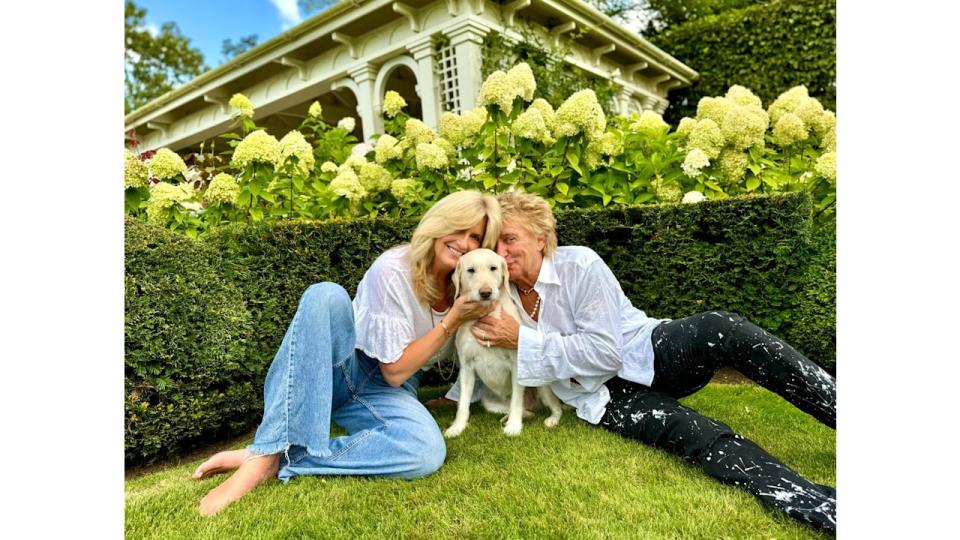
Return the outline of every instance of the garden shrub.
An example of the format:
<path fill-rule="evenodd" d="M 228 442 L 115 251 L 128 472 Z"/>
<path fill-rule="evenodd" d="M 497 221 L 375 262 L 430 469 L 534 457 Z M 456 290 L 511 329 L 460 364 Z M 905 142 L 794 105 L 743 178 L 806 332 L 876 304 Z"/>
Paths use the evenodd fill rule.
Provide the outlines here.
<path fill-rule="evenodd" d="M 785 88 L 802 85 L 828 109 L 835 110 L 836 98 L 836 8 L 834 0 L 781 0 L 696 19 L 670 28 L 663 33 L 649 38 L 653 43 L 687 65 L 698 71 L 700 78 L 692 87 L 670 92 L 670 104 L 664 118 L 673 125 L 683 116 L 693 116 L 700 99 L 705 96 L 721 95 L 732 85 L 737 84 L 749 88 L 760 97 L 765 104 L 772 102 Z"/>
<path fill-rule="evenodd" d="M 813 257 L 808 265 L 803 288 L 793 322 L 784 335 L 787 341 L 802 351 L 832 373 L 836 372 L 836 233 L 834 222 L 826 222 L 817 226 L 814 230 L 813 239 Z"/>
<path fill-rule="evenodd" d="M 409 241 L 417 216 L 346 221 L 236 224 L 214 230 L 199 242 L 182 239 L 128 219 L 128 291 L 145 276 L 152 285 L 128 300 L 128 356 L 128 395 L 132 388 L 130 367 L 154 358 L 176 365 L 190 363 L 198 373 L 158 366 L 171 372 L 178 398 L 188 401 L 182 408 L 169 400 L 155 413 L 153 439 L 147 440 L 128 429 L 128 456 L 155 456 L 184 448 L 186 443 L 166 444 L 186 435 L 183 429 L 202 430 L 211 438 L 226 432 L 237 434 L 256 425 L 261 412 L 263 379 L 304 290 L 312 283 L 328 280 L 342 284 L 352 294 L 370 263 L 386 248 Z M 809 263 L 814 252 L 810 199 L 800 193 L 707 201 L 695 204 L 662 205 L 609 209 L 572 209 L 557 211 L 560 245 L 585 245 L 594 249 L 609 265 L 634 305 L 653 317 L 678 318 L 711 309 L 737 311 L 768 330 L 793 340 L 792 344 L 817 362 L 831 355 L 832 319 L 821 319 L 823 313 L 832 313 L 834 300 L 829 292 L 830 266 L 812 272 Z M 200 418 L 194 401 L 219 396 L 224 412 Z M 230 333 L 240 338 L 220 341 L 220 349 L 205 348 L 214 342 L 190 342 Z M 422 384 L 442 383 L 433 369 Z M 230 361 L 244 367 L 242 371 L 221 370 Z M 233 316 L 229 322 L 212 318 L 215 312 Z M 141 425 L 143 414 L 128 405 L 127 414 L 135 413 Z M 818 289 L 812 293 L 804 292 L 810 279 Z M 146 444 L 150 446 L 131 453 L 130 448 Z M 210 425 L 183 426 L 186 421 Z M 197 377 L 209 384 L 198 385 Z"/>
<path fill-rule="evenodd" d="M 247 347 L 252 329 L 241 291 L 219 275 L 220 256 L 217 250 L 137 219 L 127 218 L 125 224 L 125 456 L 127 462 L 149 461 L 172 454 L 202 441 L 231 433 L 244 426 L 256 402 L 256 377 L 260 376 L 259 361 L 248 354 Z"/>

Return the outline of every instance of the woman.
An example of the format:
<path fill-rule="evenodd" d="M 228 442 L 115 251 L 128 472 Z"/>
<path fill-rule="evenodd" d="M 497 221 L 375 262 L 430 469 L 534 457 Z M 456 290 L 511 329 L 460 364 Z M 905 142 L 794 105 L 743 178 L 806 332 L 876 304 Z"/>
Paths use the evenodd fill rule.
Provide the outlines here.
<path fill-rule="evenodd" d="M 690 395 L 706 385 L 720 366 L 729 365 L 831 427 L 835 427 L 835 381 L 830 375 L 785 343 L 736 314 L 716 310 L 677 320 L 652 319 L 631 305 L 611 271 L 591 249 L 573 246 L 557 248 L 555 221 L 547 202 L 534 195 L 509 191 L 499 196 L 503 221 L 497 251 L 507 262 L 515 298 L 522 306 L 521 320 L 484 318 L 474 326 L 473 333 L 483 344 L 518 349 L 518 378 L 521 385 L 532 387 L 550 384 L 557 396 L 577 409 L 578 417 L 621 435 L 661 448 L 702 466 L 707 474 L 747 490 L 762 500 L 796 518 L 833 532 L 836 526 L 836 489 L 810 482 L 725 425 L 678 403 L 677 398 Z"/>
<path fill-rule="evenodd" d="M 266 377 L 264 415 L 252 444 L 244 450 L 217 453 L 198 467 L 194 479 L 233 469 L 237 472 L 201 500 L 200 513 L 211 516 L 270 477 L 285 481 L 299 475 L 377 475 L 412 479 L 432 473 L 442 465 L 446 451 L 437 423 L 416 397 L 421 370 L 452 350 L 450 337 L 463 322 L 487 315 L 493 307 L 454 298 L 451 276 L 461 255 L 479 247 L 493 248 L 500 232 L 500 211 L 495 197 L 467 190 L 443 197 L 423 216 L 409 244 L 390 249 L 378 257 L 359 283 L 353 303 L 343 288 L 333 283 L 314 284 L 305 292 Z M 346 436 L 329 439 L 330 419 L 348 431 Z"/>

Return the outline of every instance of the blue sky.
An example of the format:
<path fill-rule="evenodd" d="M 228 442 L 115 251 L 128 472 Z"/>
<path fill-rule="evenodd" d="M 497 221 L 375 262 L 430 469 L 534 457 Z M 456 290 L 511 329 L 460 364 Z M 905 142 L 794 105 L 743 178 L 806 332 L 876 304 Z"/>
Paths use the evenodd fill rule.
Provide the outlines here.
<path fill-rule="evenodd" d="M 146 10 L 147 28 L 159 28 L 164 22 L 176 22 L 182 35 L 190 39 L 191 45 L 201 50 L 207 67 L 215 67 L 224 61 L 221 50 L 223 40 L 230 38 L 236 42 L 242 37 L 252 34 L 258 34 L 258 45 L 307 18 L 297 7 L 297 0 L 134 0 L 135 4 Z"/>

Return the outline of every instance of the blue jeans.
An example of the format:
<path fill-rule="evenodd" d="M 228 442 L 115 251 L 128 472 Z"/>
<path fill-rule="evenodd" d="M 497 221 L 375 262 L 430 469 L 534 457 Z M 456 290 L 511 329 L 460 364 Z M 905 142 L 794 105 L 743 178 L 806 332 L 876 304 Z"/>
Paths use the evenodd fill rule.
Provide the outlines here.
<path fill-rule="evenodd" d="M 355 333 L 351 300 L 343 288 L 332 282 L 311 285 L 305 292 L 266 377 L 264 415 L 249 451 L 260 455 L 281 454 L 278 477 L 283 483 L 298 475 L 372 475 L 412 479 L 433 473 L 443 464 L 446 453 L 445 443 L 436 421 L 417 398 L 420 371 L 398 388 L 392 387 L 382 378 L 378 361 L 355 349 Z M 348 432 L 345 436 L 330 438 L 331 419 Z"/>

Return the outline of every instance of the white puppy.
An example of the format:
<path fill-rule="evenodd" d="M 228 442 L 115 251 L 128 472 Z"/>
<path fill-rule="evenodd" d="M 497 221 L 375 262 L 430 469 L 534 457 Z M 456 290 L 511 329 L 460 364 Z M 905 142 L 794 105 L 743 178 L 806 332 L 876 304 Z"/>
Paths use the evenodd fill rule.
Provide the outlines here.
<path fill-rule="evenodd" d="M 507 413 L 504 433 L 509 436 L 519 435 L 522 429 L 522 419 L 524 411 L 524 387 L 517 384 L 517 351 L 482 344 L 475 339 L 471 331 L 475 321 L 469 321 L 459 328 L 456 337 L 456 345 L 460 367 L 460 398 L 454 423 L 444 432 L 447 438 L 456 437 L 466 428 L 470 413 L 470 402 L 477 375 L 483 381 L 486 391 L 483 400 L 484 407 L 491 412 Z M 519 320 L 519 312 L 510 296 L 506 261 L 490 249 L 476 249 L 465 254 L 460 258 L 453 275 L 456 296 L 469 295 L 470 301 L 497 302 L 497 307 L 490 316 L 498 319 L 505 315 Z M 548 427 L 557 426 L 562 413 L 561 403 L 547 385 L 536 389 L 541 401 L 549 407 L 551 414 L 543 423 Z M 487 396 L 490 391 L 496 396 Z"/>

